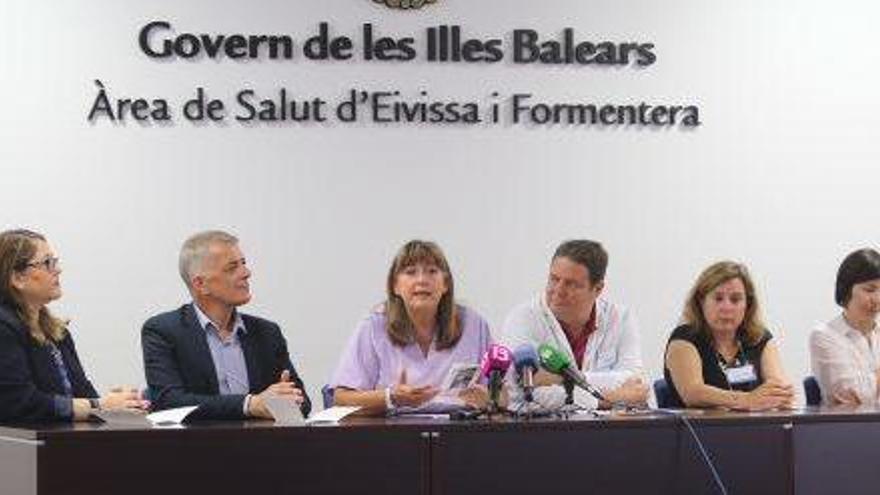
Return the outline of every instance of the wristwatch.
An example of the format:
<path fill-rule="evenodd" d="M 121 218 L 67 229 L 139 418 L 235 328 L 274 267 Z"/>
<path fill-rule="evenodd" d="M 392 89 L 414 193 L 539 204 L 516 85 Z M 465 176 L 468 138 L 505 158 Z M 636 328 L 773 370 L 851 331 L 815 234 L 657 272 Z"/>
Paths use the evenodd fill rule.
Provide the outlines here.
<path fill-rule="evenodd" d="M 96 398 L 89 398 L 88 401 L 91 409 L 94 410 L 99 410 L 101 409 L 100 400 Z"/>
<path fill-rule="evenodd" d="M 389 413 L 393 412 L 395 408 L 392 398 L 392 391 L 391 387 L 386 387 L 385 392 L 385 399 L 386 411 Z"/>

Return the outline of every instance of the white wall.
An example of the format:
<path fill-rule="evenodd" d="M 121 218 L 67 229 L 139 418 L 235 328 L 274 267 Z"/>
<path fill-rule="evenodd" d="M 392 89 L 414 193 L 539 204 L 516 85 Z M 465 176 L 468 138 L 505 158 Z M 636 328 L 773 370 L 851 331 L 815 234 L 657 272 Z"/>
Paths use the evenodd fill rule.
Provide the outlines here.
<path fill-rule="evenodd" d="M 660 375 L 662 350 L 692 279 L 710 261 L 731 257 L 748 263 L 759 283 L 771 328 L 780 339 L 786 367 L 797 381 L 810 369 L 806 335 L 814 322 L 834 317 L 833 282 L 838 262 L 853 248 L 878 244 L 878 60 L 874 22 L 880 10 L 874 3 L 766 0 L 760 2 L 525 0 L 443 0 L 418 12 L 393 12 L 366 0 L 148 2 L 12 0 L 0 5 L 1 228 L 23 225 L 45 232 L 63 258 L 65 295 L 55 312 L 72 318 L 80 352 L 96 385 L 143 384 L 138 328 L 150 314 L 180 305 L 187 298 L 174 268 L 181 240 L 196 230 L 218 227 L 237 232 L 252 266 L 254 301 L 247 309 L 281 322 L 298 366 L 316 399 L 356 321 L 381 297 L 389 259 L 402 242 L 418 236 L 438 240 L 451 260 L 460 297 L 498 326 L 508 309 L 542 287 L 549 255 L 559 240 L 574 237 L 598 238 L 610 249 L 609 295 L 634 308 L 642 324 L 644 357 L 654 377 Z M 96 94 L 93 78 L 101 79 L 114 97 L 139 96 L 182 101 L 200 84 L 223 99 L 246 85 L 267 92 L 283 86 L 301 94 L 336 99 L 350 88 L 393 89 L 483 101 L 490 91 L 535 93 L 550 101 L 645 101 L 700 104 L 703 124 L 698 130 L 488 126 L 470 128 L 358 125 L 196 126 L 184 121 L 168 126 L 89 124 L 85 118 Z M 476 37 L 506 36 L 515 27 L 534 27 L 549 36 L 570 25 L 585 39 L 642 40 L 656 42 L 657 63 L 643 70 L 535 66 L 342 62 L 156 62 L 139 53 L 135 39 L 140 26 L 152 19 L 168 19 L 181 31 L 304 34 L 326 19 L 338 32 L 355 33 L 367 21 L 389 34 L 405 35 L 439 23 L 458 23 Z"/>

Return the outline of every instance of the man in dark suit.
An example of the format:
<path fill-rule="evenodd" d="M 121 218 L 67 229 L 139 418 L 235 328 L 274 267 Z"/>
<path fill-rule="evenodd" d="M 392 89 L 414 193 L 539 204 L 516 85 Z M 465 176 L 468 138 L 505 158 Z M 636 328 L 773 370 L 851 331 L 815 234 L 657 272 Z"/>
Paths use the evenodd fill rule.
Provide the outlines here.
<path fill-rule="evenodd" d="M 163 409 L 195 405 L 200 406 L 191 417 L 195 419 L 239 419 L 249 417 L 272 418 L 265 402 L 269 396 L 284 396 L 293 399 L 306 417 L 312 405 L 289 358 L 286 342 L 277 323 L 237 312 L 237 308 L 250 300 L 249 279 L 251 274 L 235 237 L 222 231 L 209 231 L 194 235 L 185 242 L 180 252 L 180 273 L 192 296 L 193 302 L 178 309 L 152 317 L 142 327 L 142 341 L 146 378 L 155 409 Z"/>

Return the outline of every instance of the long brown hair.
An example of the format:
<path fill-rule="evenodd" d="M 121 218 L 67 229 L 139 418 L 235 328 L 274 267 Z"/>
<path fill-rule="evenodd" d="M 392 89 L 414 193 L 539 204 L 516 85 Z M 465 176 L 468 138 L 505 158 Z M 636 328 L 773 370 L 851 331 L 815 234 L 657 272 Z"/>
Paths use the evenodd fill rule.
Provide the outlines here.
<path fill-rule="evenodd" d="M 750 345 L 754 345 L 758 343 L 764 334 L 766 328 L 761 315 L 760 306 L 753 281 L 746 267 L 742 264 L 731 261 L 722 261 L 713 264 L 704 270 L 700 275 L 690 291 L 685 304 L 682 315 L 682 322 L 691 326 L 697 331 L 703 333 L 712 339 L 712 334 L 703 312 L 702 305 L 705 297 L 717 287 L 733 279 L 741 279 L 746 292 L 746 312 L 742 323 L 737 333 Z"/>
<path fill-rule="evenodd" d="M 385 306 L 387 321 L 387 330 L 390 338 L 395 345 L 404 346 L 415 342 L 415 330 L 402 298 L 394 293 L 394 287 L 398 274 L 408 267 L 420 263 L 434 264 L 444 273 L 447 291 L 441 298 L 438 305 L 436 347 L 439 350 L 451 348 L 457 343 L 461 336 L 461 329 L 458 312 L 454 299 L 454 287 L 453 278 L 447 260 L 438 245 L 429 241 L 413 240 L 406 243 L 397 253 L 390 268 L 387 279 L 387 299 Z"/>
<path fill-rule="evenodd" d="M 55 342 L 59 342 L 64 338 L 66 331 L 66 322 L 53 316 L 45 305 L 40 309 L 34 326 L 32 315 L 28 315 L 22 296 L 12 283 L 13 276 L 28 269 L 28 265 L 38 250 L 38 241 L 47 241 L 43 235 L 26 229 L 17 229 L 0 232 L 0 304 L 12 308 L 28 328 L 33 338 L 42 344 L 48 339 Z"/>

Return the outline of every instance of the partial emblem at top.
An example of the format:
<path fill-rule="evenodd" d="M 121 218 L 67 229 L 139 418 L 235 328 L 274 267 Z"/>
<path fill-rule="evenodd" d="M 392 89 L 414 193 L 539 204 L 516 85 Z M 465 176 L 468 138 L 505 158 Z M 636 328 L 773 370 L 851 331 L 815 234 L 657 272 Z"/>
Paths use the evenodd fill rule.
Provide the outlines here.
<path fill-rule="evenodd" d="M 436 3 L 438 0 L 372 0 L 375 2 L 385 4 L 387 7 L 397 9 L 418 9 L 425 5 Z"/>

